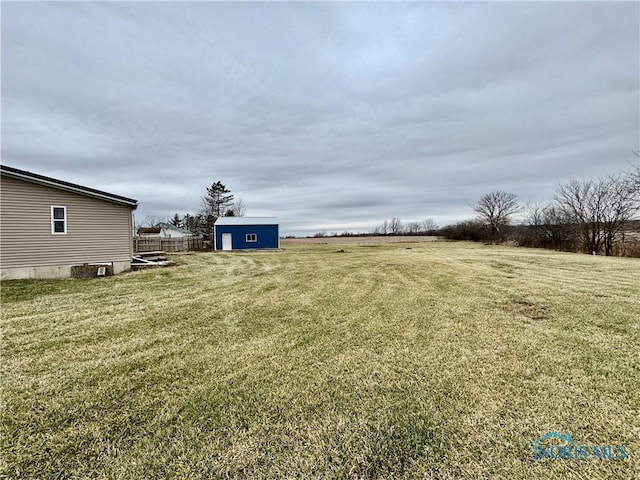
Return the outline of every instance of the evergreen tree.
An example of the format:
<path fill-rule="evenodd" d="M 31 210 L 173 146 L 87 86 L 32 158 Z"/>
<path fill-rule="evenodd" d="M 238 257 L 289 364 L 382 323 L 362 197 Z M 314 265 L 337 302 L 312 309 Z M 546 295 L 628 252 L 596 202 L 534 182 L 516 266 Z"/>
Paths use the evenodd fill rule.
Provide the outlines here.
<path fill-rule="evenodd" d="M 182 220 L 183 228 L 184 228 L 192 232 L 196 232 L 197 228 L 197 221 L 196 217 L 192 216 L 192 215 L 188 213 L 186 214 L 185 214 Z"/>
<path fill-rule="evenodd" d="M 234 195 L 219 180 L 206 189 L 207 193 L 203 198 L 203 202 L 206 212 L 206 216 L 210 215 L 214 217 L 214 221 L 225 213 L 233 203 Z"/>
<path fill-rule="evenodd" d="M 182 222 L 178 214 L 179 213 L 175 213 L 173 218 L 170 221 L 171 224 L 177 227 L 183 228 L 182 227 Z"/>

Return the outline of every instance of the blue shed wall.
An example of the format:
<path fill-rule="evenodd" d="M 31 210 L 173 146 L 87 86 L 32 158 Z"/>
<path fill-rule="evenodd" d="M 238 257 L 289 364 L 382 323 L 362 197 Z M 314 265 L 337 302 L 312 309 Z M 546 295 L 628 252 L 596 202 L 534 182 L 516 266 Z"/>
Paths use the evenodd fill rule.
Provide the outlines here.
<path fill-rule="evenodd" d="M 278 225 L 216 225 L 215 230 L 216 242 L 215 246 L 216 250 L 222 250 L 222 233 L 231 233 L 232 237 L 232 250 L 241 249 L 272 248 L 279 248 L 279 230 Z M 246 242 L 246 234 L 257 234 L 257 242 Z"/>

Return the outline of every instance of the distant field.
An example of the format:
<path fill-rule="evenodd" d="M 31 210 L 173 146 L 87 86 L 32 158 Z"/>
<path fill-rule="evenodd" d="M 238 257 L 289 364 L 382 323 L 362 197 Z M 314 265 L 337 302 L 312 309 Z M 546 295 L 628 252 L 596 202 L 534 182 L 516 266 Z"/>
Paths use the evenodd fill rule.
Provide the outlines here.
<path fill-rule="evenodd" d="M 443 237 L 422 235 L 416 236 L 404 236 L 389 236 L 335 237 L 323 237 L 283 239 L 281 242 L 283 246 L 301 244 L 336 244 L 349 245 L 351 244 L 367 246 L 372 244 L 393 243 L 419 243 L 439 240 Z"/>
<path fill-rule="evenodd" d="M 423 243 L 337 246 L 285 243 L 283 251 L 173 256 L 179 266 L 93 280 L 15 281 L 2 283 L 2 444 L 0 478 L 129 479 L 291 478 L 576 479 L 640 478 L 640 261 L 612 258 L 463 243 L 431 242 Z M 583 459 L 533 461 L 532 440 L 550 432 L 571 433 L 576 445 L 623 447 L 629 458 L 617 460 Z"/>

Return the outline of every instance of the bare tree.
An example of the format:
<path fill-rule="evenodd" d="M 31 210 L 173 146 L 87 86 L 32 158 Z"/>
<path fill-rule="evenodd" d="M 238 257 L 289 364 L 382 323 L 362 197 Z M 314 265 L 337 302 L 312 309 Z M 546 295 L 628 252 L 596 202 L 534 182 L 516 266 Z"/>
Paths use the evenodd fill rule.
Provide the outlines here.
<path fill-rule="evenodd" d="M 637 197 L 640 196 L 640 161 L 634 165 L 632 169 L 628 174 L 628 185 L 631 193 Z M 640 151 L 632 151 L 634 155 L 640 158 Z"/>
<path fill-rule="evenodd" d="M 594 181 L 590 180 L 579 181 L 577 180 L 572 180 L 567 183 L 560 185 L 554 196 L 554 198 L 563 214 L 567 216 L 573 224 L 577 226 L 580 235 L 580 239 L 585 253 L 599 252 L 602 246 L 601 211 L 604 199 L 599 198 L 598 189 Z"/>
<path fill-rule="evenodd" d="M 419 222 L 408 222 L 405 228 L 405 232 L 409 234 L 416 234 L 420 233 L 421 229 L 421 223 Z"/>
<path fill-rule="evenodd" d="M 478 202 L 474 207 L 474 210 L 477 214 L 479 219 L 489 231 L 489 237 L 491 242 L 498 241 L 502 239 L 504 227 L 509 223 L 510 217 L 521 210 L 517 198 L 515 194 L 502 191 L 493 191 L 482 196 Z"/>
<path fill-rule="evenodd" d="M 393 217 L 390 221 L 389 224 L 389 229 L 392 234 L 395 235 L 402 233 L 402 224 L 401 219 L 397 217 Z"/>
<path fill-rule="evenodd" d="M 630 189 L 636 196 L 640 196 L 640 164 L 638 164 L 633 171 L 629 172 L 629 183 Z"/>
<path fill-rule="evenodd" d="M 164 217 L 153 215 L 146 215 L 144 219 L 140 225 L 142 227 L 153 227 L 159 224 L 160 223 L 165 223 L 167 219 Z"/>
<path fill-rule="evenodd" d="M 384 219 L 383 223 L 377 226 L 376 227 L 377 233 L 385 235 L 386 234 L 389 232 L 389 225 L 386 219 L 385 221 Z"/>
<path fill-rule="evenodd" d="M 570 219 L 557 204 L 552 203 L 545 205 L 536 204 L 527 205 L 527 214 L 526 223 L 528 224 L 531 235 L 529 239 L 529 246 L 534 246 L 561 250 L 571 248 L 574 242 L 575 236 L 575 228 Z"/>
<path fill-rule="evenodd" d="M 603 244 L 606 256 L 613 255 L 615 241 L 618 234 L 622 233 L 628 223 L 640 209 L 640 200 L 638 197 L 638 192 L 629 182 L 629 178 L 624 176 L 619 175 L 617 176 L 609 176 L 599 180 L 599 189 L 605 200 L 603 207 L 602 223 L 603 231 Z"/>
<path fill-rule="evenodd" d="M 617 236 L 638 211 L 639 207 L 638 195 L 630 186 L 628 177 L 618 175 L 605 177 L 595 180 L 586 180 L 582 181 L 574 180 L 560 185 L 554 197 L 560 209 L 578 228 L 583 249 L 587 253 L 604 251 L 605 255 L 612 255 L 615 240 Z"/>
<path fill-rule="evenodd" d="M 246 206 L 243 200 L 238 198 L 234 202 L 231 208 L 231 209 L 236 217 L 241 217 L 245 216 L 246 212 Z"/>
<path fill-rule="evenodd" d="M 425 233 L 436 230 L 437 226 L 433 220 L 434 219 L 428 218 L 421 222 L 421 228 L 420 230 L 424 233 Z"/>

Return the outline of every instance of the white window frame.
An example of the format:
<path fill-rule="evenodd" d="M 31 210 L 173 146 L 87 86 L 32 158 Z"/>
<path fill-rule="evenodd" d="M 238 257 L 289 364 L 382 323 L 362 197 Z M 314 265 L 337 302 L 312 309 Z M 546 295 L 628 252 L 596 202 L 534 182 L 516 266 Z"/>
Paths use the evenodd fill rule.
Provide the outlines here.
<path fill-rule="evenodd" d="M 51 235 L 66 235 L 68 227 L 67 208 L 66 206 L 54 205 L 51 208 Z M 63 209 L 64 219 L 58 219 L 54 218 L 54 213 L 55 209 Z M 64 226 L 64 232 L 55 232 L 55 222 L 59 222 L 62 221 Z"/>
<path fill-rule="evenodd" d="M 246 239 L 246 243 L 253 243 L 257 242 L 258 237 L 256 233 L 247 233 L 245 239 Z M 253 237 L 253 239 L 250 239 L 250 237 Z"/>

